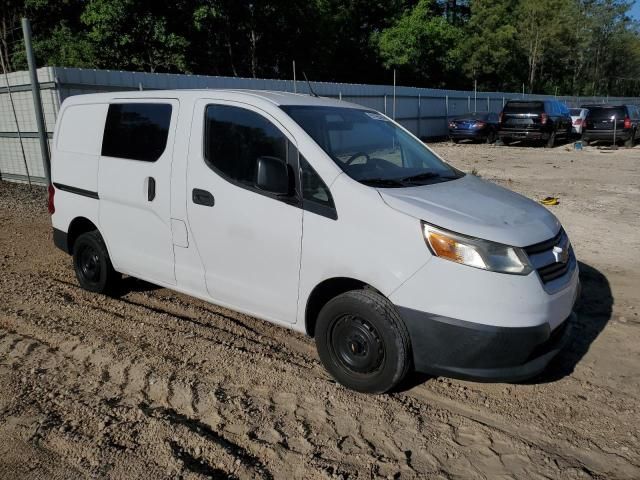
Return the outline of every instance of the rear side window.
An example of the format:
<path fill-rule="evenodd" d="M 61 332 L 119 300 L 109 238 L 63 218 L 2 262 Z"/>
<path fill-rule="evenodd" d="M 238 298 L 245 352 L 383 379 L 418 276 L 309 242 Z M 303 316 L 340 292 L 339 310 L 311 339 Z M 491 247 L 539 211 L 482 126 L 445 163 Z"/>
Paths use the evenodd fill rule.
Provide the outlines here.
<path fill-rule="evenodd" d="M 109 105 L 102 145 L 102 155 L 107 156 L 141 161 L 154 162 L 162 155 L 166 147 L 171 118 L 172 106 L 168 104 L 142 103 L 121 103 Z"/>
<path fill-rule="evenodd" d="M 288 140 L 277 127 L 264 117 L 252 111 L 237 107 L 222 105 L 210 105 L 206 107 L 205 128 L 205 140 L 204 153 L 206 162 L 218 172 L 232 180 L 249 185 L 254 185 L 257 158 L 263 156 L 270 156 L 279 158 L 286 161 Z"/>
<path fill-rule="evenodd" d="M 538 101 L 526 101 L 521 102 L 513 101 L 508 101 L 504 108 L 504 113 L 529 113 L 544 112 L 544 102 Z"/>
<path fill-rule="evenodd" d="M 589 111 L 588 115 L 591 119 L 596 120 L 610 120 L 614 116 L 618 119 L 624 119 L 626 115 L 626 107 L 592 107 Z"/>

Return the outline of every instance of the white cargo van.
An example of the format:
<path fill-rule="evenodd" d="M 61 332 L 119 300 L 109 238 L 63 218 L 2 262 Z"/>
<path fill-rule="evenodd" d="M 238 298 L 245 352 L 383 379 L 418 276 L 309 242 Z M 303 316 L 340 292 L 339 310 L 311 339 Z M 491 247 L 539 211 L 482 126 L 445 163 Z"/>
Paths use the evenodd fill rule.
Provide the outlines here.
<path fill-rule="evenodd" d="M 540 373 L 567 339 L 579 286 L 577 262 L 566 234 L 550 211 L 526 198 L 451 167 L 400 125 L 372 109 L 336 100 L 278 92 L 218 90 L 185 90 L 114 93 L 74 96 L 62 103 L 54 135 L 50 202 L 55 244 L 70 255 L 81 287 L 97 293 L 112 293 L 123 273 L 314 336 L 322 363 L 341 384 L 363 392 L 385 392 L 398 384 L 410 369 L 450 377 L 515 381 Z"/>

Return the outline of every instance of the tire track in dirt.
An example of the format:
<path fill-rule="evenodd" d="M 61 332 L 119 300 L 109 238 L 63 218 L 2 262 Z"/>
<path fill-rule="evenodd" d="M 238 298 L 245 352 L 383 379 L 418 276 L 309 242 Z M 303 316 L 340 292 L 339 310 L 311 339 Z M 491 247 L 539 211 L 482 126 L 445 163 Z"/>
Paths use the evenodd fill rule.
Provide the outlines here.
<path fill-rule="evenodd" d="M 378 397 L 354 394 L 335 384 L 319 365 L 311 340 L 259 320 L 133 280 L 120 299 L 105 298 L 82 291 L 75 284 L 68 259 L 52 249 L 47 215 L 28 215 L 28 224 L 7 212 L 7 226 L 0 234 L 0 242 L 8 253 L 0 261 L 3 271 L 0 281 L 0 386 L 13 397 L 0 396 L 0 440 L 14 442 L 13 422 L 23 422 L 30 433 L 23 439 L 25 451 L 33 445 L 58 457 L 71 476 L 104 477 L 200 478 L 207 475 L 229 478 L 263 477 L 256 467 L 239 460 L 229 450 L 175 420 L 175 415 L 203 425 L 256 458 L 274 478 L 370 478 L 374 477 L 429 478 L 491 478 L 500 475 L 522 478 L 639 478 L 632 420 L 637 417 L 637 390 L 634 381 L 619 383 L 593 374 L 590 366 L 546 387 L 474 385 L 458 392 L 467 383 L 452 381 L 446 390 L 438 379 L 402 393 Z M 142 411 L 141 404 L 155 410 L 151 417 Z M 578 402 L 576 394 L 590 397 Z"/>
<path fill-rule="evenodd" d="M 91 368 L 97 369 L 96 373 L 98 378 L 99 387 L 106 385 L 111 379 L 111 374 L 105 374 L 105 364 L 113 363 L 113 359 L 105 359 L 103 355 L 97 355 L 95 348 L 88 349 L 83 349 L 80 340 L 71 344 L 70 353 L 74 359 L 81 362 L 85 373 Z M 153 381 L 150 373 L 146 377 L 145 388 L 141 391 L 142 395 L 147 397 L 150 401 L 154 401 L 172 407 L 171 399 L 173 395 L 171 386 L 176 375 L 172 374 L 167 380 Z M 359 441 L 368 447 L 369 454 L 381 461 L 388 461 L 383 455 L 379 455 L 371 442 L 366 437 L 361 429 L 353 435 L 361 440 Z M 564 458 L 565 463 L 578 469 L 579 465 Z M 496 426 L 485 421 L 482 425 L 496 429 Z M 445 405 L 441 402 L 434 402 L 445 407 L 449 412 L 453 411 L 450 407 Z M 544 451 L 548 455 L 550 455 L 549 449 L 546 450 L 538 444 L 534 445 Z M 16 349 L 16 345 L 20 343 L 18 340 L 12 343 L 12 351 Z M 502 433 L 514 436 L 513 432 L 506 431 L 501 429 Z M 398 453 L 400 449 L 396 447 L 395 457 L 399 457 Z M 187 403 L 194 404 L 193 396 Z M 456 414 L 465 416 L 465 413 L 457 411 Z M 173 361 L 173 366 L 180 363 L 177 361 Z M 328 436 L 333 436 L 335 432 L 335 428 L 333 433 Z M 24 311 L 21 318 L 25 318 Z M 33 347 L 29 346 L 26 349 L 28 350 Z M 201 328 L 208 328 L 208 326 L 204 326 Z M 110 311 L 107 308 L 102 310 Z M 517 439 L 522 441 L 522 437 Z M 310 427 L 306 430 L 311 431 Z M 413 469 L 409 466 L 409 470 Z"/>

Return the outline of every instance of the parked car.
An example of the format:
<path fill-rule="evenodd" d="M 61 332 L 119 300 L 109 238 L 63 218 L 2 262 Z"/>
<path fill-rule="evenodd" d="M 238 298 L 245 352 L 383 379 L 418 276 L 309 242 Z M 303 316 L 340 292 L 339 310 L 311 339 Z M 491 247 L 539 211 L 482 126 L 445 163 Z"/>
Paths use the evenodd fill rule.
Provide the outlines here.
<path fill-rule="evenodd" d="M 572 131 L 574 134 L 581 135 L 583 130 L 583 126 L 589 109 L 583 108 L 571 108 L 570 112 L 572 123 Z"/>
<path fill-rule="evenodd" d="M 550 148 L 554 146 L 559 138 L 570 139 L 572 124 L 569 109 L 561 102 L 554 100 L 535 101 L 511 100 L 506 103 L 500 116 L 499 135 L 500 140 L 506 145 L 515 140 L 542 140 L 546 142 L 546 146 Z"/>
<path fill-rule="evenodd" d="M 451 119 L 448 126 L 449 130 L 449 136 L 454 143 L 458 143 L 461 140 L 480 140 L 488 143 L 492 143 L 496 141 L 499 121 L 498 114 L 490 112 L 491 113 L 471 113 Z"/>
<path fill-rule="evenodd" d="M 595 142 L 602 142 L 613 143 L 624 142 L 625 147 L 630 148 L 634 146 L 637 138 L 639 137 L 638 128 L 640 121 L 640 111 L 638 107 L 634 105 L 622 105 L 618 106 L 608 105 L 599 105 L 590 107 L 586 118 L 582 135 L 582 140 L 585 145 Z"/>
<path fill-rule="evenodd" d="M 52 141 L 52 184 L 48 190 L 54 244 L 70 255 L 80 287 L 104 295 L 116 291 L 122 273 L 314 336 L 321 362 L 339 383 L 362 392 L 385 392 L 397 385 L 411 368 L 432 374 L 489 380 L 521 380 L 541 372 L 570 335 L 573 307 L 579 291 L 578 266 L 568 236 L 553 213 L 532 200 L 452 167 L 400 125 L 377 111 L 343 101 L 277 92 L 218 90 L 179 90 L 78 95 L 66 99 L 61 106 Z"/>

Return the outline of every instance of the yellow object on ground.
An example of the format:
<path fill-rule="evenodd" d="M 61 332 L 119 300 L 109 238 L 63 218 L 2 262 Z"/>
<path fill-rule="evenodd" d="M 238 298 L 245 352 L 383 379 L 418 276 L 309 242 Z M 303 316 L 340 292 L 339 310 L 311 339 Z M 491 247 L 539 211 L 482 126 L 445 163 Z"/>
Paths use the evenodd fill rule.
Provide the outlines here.
<path fill-rule="evenodd" d="M 559 203 L 559 199 L 555 197 L 547 197 L 543 199 L 539 202 L 545 205 L 558 205 Z"/>

